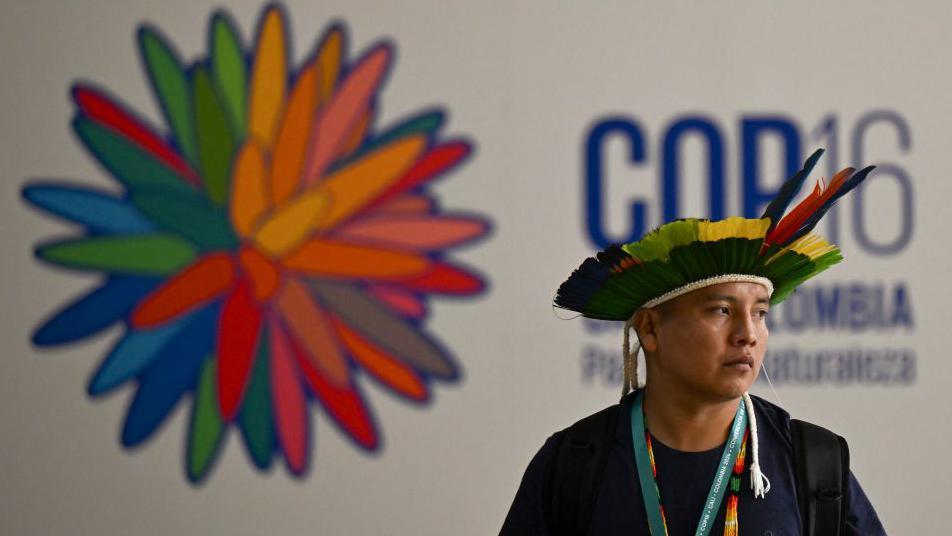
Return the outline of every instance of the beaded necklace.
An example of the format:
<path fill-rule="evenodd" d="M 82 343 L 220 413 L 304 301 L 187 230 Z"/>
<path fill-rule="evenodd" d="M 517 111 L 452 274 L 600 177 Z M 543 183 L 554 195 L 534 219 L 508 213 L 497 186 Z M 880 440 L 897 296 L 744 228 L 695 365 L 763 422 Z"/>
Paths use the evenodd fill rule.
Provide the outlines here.
<path fill-rule="evenodd" d="M 657 468 L 652 446 L 652 439 L 645 423 L 639 398 L 635 402 L 632 413 L 633 419 L 633 432 L 638 431 L 644 434 L 644 448 L 643 452 L 647 451 L 647 460 L 650 464 L 651 480 L 653 484 L 654 496 L 650 502 L 647 494 L 650 486 L 643 478 L 641 481 L 646 507 L 650 504 L 655 504 L 657 508 L 654 515 L 655 522 L 650 522 L 649 527 L 654 523 L 657 529 L 659 516 L 663 536 L 667 536 L 668 532 L 665 512 L 660 500 L 660 493 L 657 481 Z M 746 457 L 746 446 L 749 433 L 749 429 L 745 426 L 741 443 L 734 460 L 731 476 L 727 488 L 727 500 L 725 520 L 724 536 L 738 536 L 739 524 L 737 511 L 739 500 L 738 495 Z M 705 514 L 701 519 L 712 519 L 708 517 L 711 513 L 709 504 L 705 509 Z M 704 529 L 699 525 L 698 534 L 707 534 L 709 529 Z M 730 438 L 724 449 L 729 449 Z M 648 512 L 649 521 L 652 517 L 652 513 Z M 654 534 L 652 529 L 653 536 L 662 536 L 661 534 Z M 735 422 L 732 428 L 738 425 L 735 418 Z M 725 461 L 722 457 L 722 470 Z M 743 413 L 743 405 L 739 411 Z M 638 448 L 636 445 L 636 458 Z"/>
<path fill-rule="evenodd" d="M 735 460 L 728 490 L 724 536 L 738 536 L 739 525 L 738 518 L 739 491 L 746 458 L 746 448 L 749 431 L 745 431 L 744 438 L 739 452 Z M 652 447 L 652 439 L 646 428 L 646 440 L 653 477 L 657 487 L 657 469 Z M 665 534 L 667 534 L 667 524 L 663 505 L 659 505 L 665 528 Z"/>

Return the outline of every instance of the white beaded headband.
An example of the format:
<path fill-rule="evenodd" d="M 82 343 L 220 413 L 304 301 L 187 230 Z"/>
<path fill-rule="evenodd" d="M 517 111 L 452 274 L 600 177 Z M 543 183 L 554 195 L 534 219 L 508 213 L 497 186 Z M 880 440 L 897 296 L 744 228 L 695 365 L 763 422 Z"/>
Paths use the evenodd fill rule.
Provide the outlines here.
<path fill-rule="evenodd" d="M 744 274 L 726 274 L 707 278 L 692 282 L 672 290 L 656 298 L 650 300 L 644 303 L 640 308 L 652 308 L 670 300 L 685 294 L 705 287 L 723 283 L 742 282 L 758 283 L 767 289 L 768 299 L 773 293 L 774 287 L 770 279 L 759 276 Z"/>

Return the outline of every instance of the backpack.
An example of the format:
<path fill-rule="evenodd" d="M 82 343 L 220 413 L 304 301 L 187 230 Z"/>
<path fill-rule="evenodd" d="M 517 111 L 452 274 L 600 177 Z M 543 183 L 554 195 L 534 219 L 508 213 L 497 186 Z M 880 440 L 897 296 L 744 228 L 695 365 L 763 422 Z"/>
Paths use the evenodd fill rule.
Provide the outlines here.
<path fill-rule="evenodd" d="M 547 463 L 543 488 L 543 501 L 550 533 L 554 536 L 586 536 L 591 523 L 601 481 L 614 438 L 618 418 L 625 406 L 624 401 L 581 420 L 553 436 L 557 443 L 555 453 Z M 848 446 L 844 438 L 822 427 L 803 421 L 791 419 L 791 429 L 795 455 L 797 494 L 804 536 L 845 536 L 849 466 Z"/>

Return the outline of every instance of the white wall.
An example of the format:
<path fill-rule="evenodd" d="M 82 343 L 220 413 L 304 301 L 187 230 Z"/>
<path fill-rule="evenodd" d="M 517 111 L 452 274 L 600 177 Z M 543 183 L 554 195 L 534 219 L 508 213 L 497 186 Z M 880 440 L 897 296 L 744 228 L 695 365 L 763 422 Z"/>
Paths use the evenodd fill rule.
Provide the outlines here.
<path fill-rule="evenodd" d="M 894 255 L 873 255 L 857 241 L 848 198 L 841 209 L 840 240 L 847 262 L 819 278 L 819 283 L 905 285 L 914 316 L 912 328 L 778 331 L 773 348 L 900 348 L 915 353 L 915 381 L 888 385 L 787 382 L 776 390 L 791 413 L 836 429 L 851 443 L 853 468 L 891 534 L 923 534 L 937 531 L 946 502 L 945 483 L 952 475 L 946 386 L 950 377 L 946 274 L 952 261 L 945 222 L 952 187 L 946 176 L 952 79 L 947 73 L 951 49 L 947 34 L 952 15 L 947 3 L 720 3 L 380 2 L 288 2 L 297 66 L 330 19 L 341 18 L 350 29 L 351 57 L 381 37 L 392 38 L 398 59 L 383 94 L 381 124 L 434 103 L 450 110 L 445 132 L 468 136 L 478 146 L 474 159 L 435 187 L 444 206 L 483 213 L 495 223 L 491 238 L 453 254 L 489 277 L 489 292 L 473 300 L 433 300 L 427 328 L 452 349 L 465 374 L 457 385 L 433 384 L 433 403 L 422 408 L 405 404 L 365 379 L 364 389 L 385 439 L 379 455 L 362 455 L 315 409 L 312 470 L 298 481 L 279 466 L 265 475 L 252 468 L 234 430 L 219 464 L 203 486 L 190 486 L 182 471 L 187 404 L 144 447 L 125 452 L 117 439 L 132 388 L 95 401 L 86 395 L 86 381 L 120 331 L 117 327 L 87 342 L 49 351 L 32 348 L 28 336 L 42 318 L 95 281 L 94 277 L 42 267 L 30 254 L 37 241 L 67 233 L 67 227 L 26 207 L 18 192 L 29 178 L 48 177 L 112 187 L 112 182 L 76 142 L 68 127 L 73 110 L 66 91 L 75 80 L 94 80 L 161 125 L 137 57 L 133 32 L 142 21 L 152 21 L 190 58 L 204 51 L 206 22 L 217 3 L 173 2 L 22 3 L 5 7 L 0 23 L 2 161 L 6 178 L 0 209 L 5 246 L 0 266 L 4 310 L 0 333 L 7 349 L 0 363 L 0 529 L 9 534 L 183 533 L 484 534 L 498 531 L 526 463 L 548 434 L 617 399 L 616 385 L 582 375 L 582 354 L 588 346 L 617 350 L 620 333 L 591 334 L 581 321 L 559 321 L 549 309 L 554 289 L 594 247 L 585 233 L 582 193 L 585 135 L 600 118 L 616 114 L 636 118 L 646 131 L 648 162 L 639 168 L 624 164 L 624 143 L 615 140 L 608 148 L 609 227 L 616 233 L 627 229 L 627 201 L 637 195 L 649 199 L 651 224 L 660 223 L 658 187 L 662 134 L 672 119 L 700 114 L 722 127 L 729 215 L 740 211 L 740 119 L 757 115 L 787 115 L 803 129 L 804 151 L 825 144 L 809 134 L 829 113 L 838 117 L 840 164 L 849 164 L 851 129 L 868 112 L 887 109 L 903 117 L 911 133 L 911 149 L 903 153 L 888 126 L 870 132 L 866 162 L 893 161 L 907 171 L 913 188 L 912 234 L 907 247 Z M 871 181 L 866 196 L 868 233 L 881 243 L 893 239 L 902 225 L 895 181 Z M 684 144 L 681 206 L 685 216 L 706 211 L 701 145 L 693 139 Z M 247 41 L 262 6 L 242 0 L 229 6 Z M 779 183 L 777 143 L 763 144 L 765 181 Z M 757 394 L 773 398 L 761 383 Z"/>

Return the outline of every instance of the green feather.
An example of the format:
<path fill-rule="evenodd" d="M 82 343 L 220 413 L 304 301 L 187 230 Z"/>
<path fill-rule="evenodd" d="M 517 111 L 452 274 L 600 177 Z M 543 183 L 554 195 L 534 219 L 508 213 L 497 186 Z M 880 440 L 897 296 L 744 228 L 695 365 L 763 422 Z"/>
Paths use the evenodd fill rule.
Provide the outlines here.
<path fill-rule="evenodd" d="M 685 219 L 671 222 L 661 226 L 648 234 L 639 241 L 624 245 L 622 249 L 634 257 L 644 262 L 655 260 L 667 260 L 670 252 L 674 248 L 694 242 L 698 239 L 696 219 Z"/>
<path fill-rule="evenodd" d="M 763 249 L 764 238 L 727 237 L 714 241 L 698 241 L 698 225 L 701 220 L 685 219 L 664 225 L 645 236 L 642 240 L 622 246 L 623 251 L 644 262 L 611 275 L 591 297 L 582 311 L 585 316 L 609 320 L 626 320 L 645 303 L 687 283 L 725 274 L 748 274 L 765 276 L 774 283 L 775 289 L 772 301 L 778 303 L 803 282 L 839 261 L 842 257 L 837 250 L 812 260 L 807 256 L 791 250 L 773 258 L 782 248 L 774 246 Z"/>
<path fill-rule="evenodd" d="M 772 304 L 780 303 L 804 282 L 841 261 L 843 256 L 838 249 L 829 252 L 815 259 L 804 261 L 805 255 L 795 254 L 802 258 L 787 260 L 787 271 L 777 276 L 777 279 L 773 279 L 775 286 L 775 291 L 771 299 Z"/>

